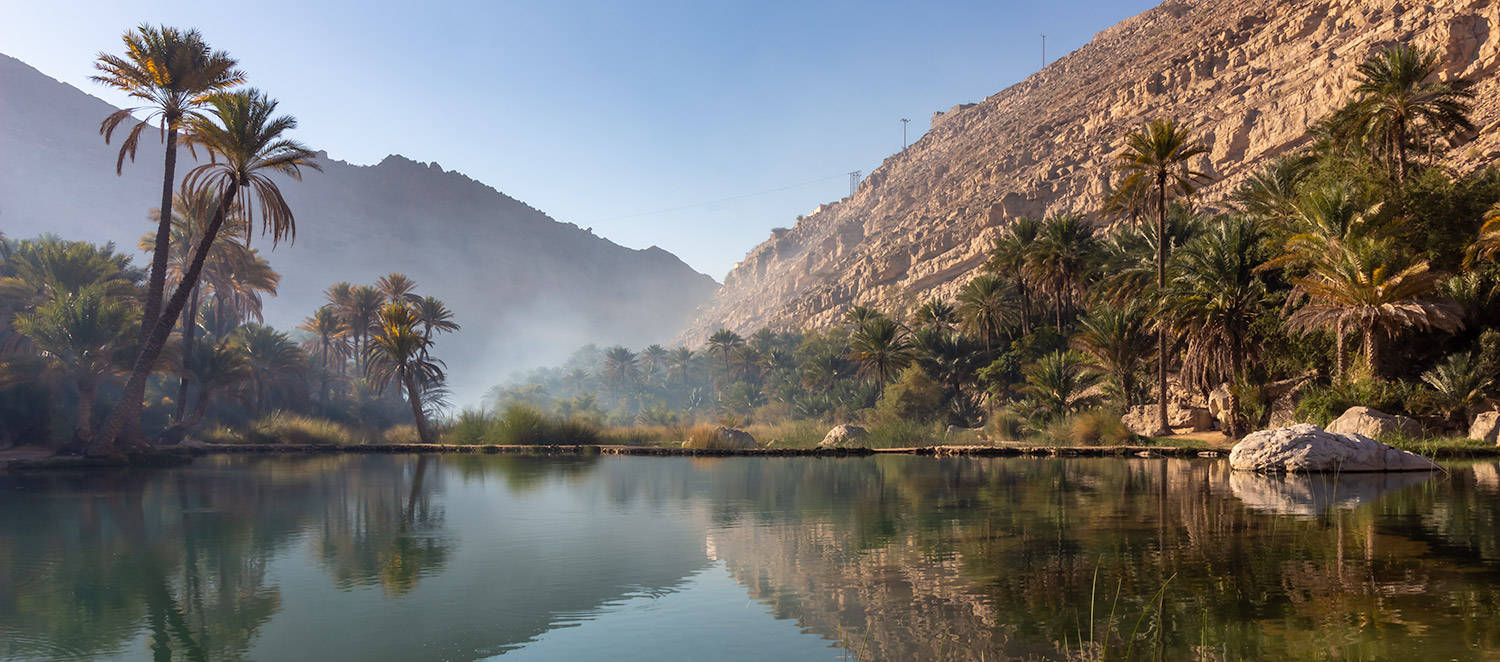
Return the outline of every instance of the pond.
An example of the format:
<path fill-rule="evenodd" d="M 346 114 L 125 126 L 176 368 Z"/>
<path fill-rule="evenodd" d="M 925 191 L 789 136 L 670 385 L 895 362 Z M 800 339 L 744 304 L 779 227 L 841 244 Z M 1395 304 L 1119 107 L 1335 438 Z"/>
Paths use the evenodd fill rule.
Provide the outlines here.
<path fill-rule="evenodd" d="M 1439 474 L 1271 478 L 1230 472 L 1222 460 L 1120 459 L 542 457 L 341 455 L 300 457 L 209 457 L 173 470 L 0 476 L 0 660 L 167 660 L 776 659 L 780 660 L 1047 659 L 1476 659 L 1500 656 L 1500 471 L 1495 463 L 1453 464 Z"/>

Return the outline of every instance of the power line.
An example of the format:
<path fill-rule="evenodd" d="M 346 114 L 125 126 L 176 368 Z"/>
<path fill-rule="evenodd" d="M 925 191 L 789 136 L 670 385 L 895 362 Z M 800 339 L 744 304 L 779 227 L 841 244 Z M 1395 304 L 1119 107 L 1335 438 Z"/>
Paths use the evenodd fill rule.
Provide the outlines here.
<path fill-rule="evenodd" d="M 594 224 L 605 222 L 673 212 L 700 207 L 709 206 L 742 199 L 780 192 L 831 180 L 845 175 L 837 174 L 781 187 L 743 194 L 712 200 L 687 204 L 675 207 L 595 219 Z"/>

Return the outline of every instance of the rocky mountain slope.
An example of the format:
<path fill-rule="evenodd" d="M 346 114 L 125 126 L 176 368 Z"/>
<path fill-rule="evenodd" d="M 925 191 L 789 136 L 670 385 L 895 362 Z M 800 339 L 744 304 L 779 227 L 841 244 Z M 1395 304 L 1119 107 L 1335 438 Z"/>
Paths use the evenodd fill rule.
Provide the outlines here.
<path fill-rule="evenodd" d="M 322 302 L 324 288 L 337 280 L 368 283 L 393 270 L 417 279 L 422 292 L 447 300 L 465 329 L 439 344 L 439 355 L 448 359 L 454 390 L 462 400 L 471 400 L 510 371 L 555 362 L 584 342 L 640 344 L 669 340 L 717 285 L 663 249 L 631 250 L 549 216 L 459 173 L 394 155 L 373 166 L 356 166 L 324 156 L 322 173 L 309 172 L 302 182 L 287 182 L 281 187 L 298 218 L 296 243 L 271 249 L 270 241 L 254 241 L 283 276 L 279 295 L 267 303 L 267 321 L 284 328 L 295 325 Z M 114 171 L 115 150 L 97 134 L 98 123 L 114 108 L 100 100 L 50 78 L 15 59 L 0 55 L 0 230 L 13 239 L 49 232 L 66 238 L 111 241 L 134 252 L 140 237 L 151 229 L 146 213 L 160 202 L 161 145 L 153 138 L 143 140 L 136 160 L 118 178 Z M 305 127 L 298 136 L 315 144 L 315 128 Z M 193 165 L 184 151 L 178 170 L 183 173 Z"/>
<path fill-rule="evenodd" d="M 1348 99 L 1351 72 L 1371 51 L 1401 40 L 1440 50 L 1448 63 L 1443 75 L 1478 79 L 1474 139 L 1448 157 L 1458 168 L 1491 162 L 1500 150 L 1500 76 L 1500 3 L 1484 0 L 1171 0 L 1099 33 L 1090 43 L 1020 83 L 979 102 L 935 114 L 931 131 L 908 149 L 889 158 L 862 183 L 854 196 L 822 207 L 752 250 L 681 338 L 696 343 L 721 325 L 743 333 L 762 327 L 814 328 L 833 324 L 854 303 L 902 311 L 931 296 L 949 296 L 981 266 L 996 233 L 1014 218 L 1066 211 L 1090 213 L 1098 209 L 1123 135 L 1148 118 L 1175 117 L 1191 125 L 1212 149 L 1201 164 L 1222 179 L 1203 194 L 1209 200 L 1221 197 L 1263 159 L 1296 147 L 1308 126 Z"/>

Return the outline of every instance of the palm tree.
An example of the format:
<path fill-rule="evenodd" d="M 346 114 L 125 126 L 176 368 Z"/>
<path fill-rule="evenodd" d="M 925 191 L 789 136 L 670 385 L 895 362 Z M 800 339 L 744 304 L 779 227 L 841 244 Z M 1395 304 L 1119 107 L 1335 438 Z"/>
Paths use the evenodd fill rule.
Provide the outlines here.
<path fill-rule="evenodd" d="M 291 116 L 275 116 L 276 102 L 254 89 L 231 93 L 216 93 L 208 97 L 209 114 L 189 118 L 189 140 L 213 153 L 215 160 L 190 171 L 183 184 L 189 188 L 207 188 L 216 191 L 221 203 L 201 241 L 190 265 L 137 356 L 119 403 L 112 414 L 102 435 L 96 435 L 91 453 L 110 454 L 116 452 L 116 438 L 129 420 L 139 424 L 147 375 L 151 372 L 192 289 L 196 287 L 205 260 L 227 216 L 238 206 L 248 217 L 257 206 L 263 232 L 272 236 L 273 243 L 296 235 L 294 214 L 270 175 L 276 172 L 299 180 L 302 168 L 320 169 L 311 150 L 284 136 L 297 125 Z M 236 201 L 241 188 L 248 190 L 243 200 Z"/>
<path fill-rule="evenodd" d="M 91 79 L 144 102 L 143 106 L 117 110 L 102 121 L 100 131 L 107 143 L 121 123 L 134 120 L 135 112 L 146 111 L 145 120 L 134 123 L 122 142 L 117 158 L 117 174 L 122 173 L 124 160 L 129 157 L 133 162 L 141 132 L 155 119 L 165 133 L 164 167 L 158 221 L 140 334 L 140 344 L 145 345 L 151 329 L 155 326 L 165 294 L 165 284 L 179 131 L 190 130 L 191 121 L 203 119 L 202 111 L 212 95 L 244 83 L 244 74 L 236 68 L 237 62 L 223 51 L 211 51 L 198 31 L 143 24 L 123 35 L 125 55 L 98 54 L 95 67 L 100 73 Z"/>
<path fill-rule="evenodd" d="M 957 297 L 962 328 L 983 342 L 986 354 L 990 352 L 992 343 L 1011 323 L 1015 316 L 1016 306 L 1012 296 L 1013 291 L 1006 281 L 996 275 L 982 274 L 971 280 L 960 289 Z"/>
<path fill-rule="evenodd" d="M 176 443 L 190 430 L 199 424 L 206 415 L 214 397 L 221 391 L 235 387 L 252 379 L 253 374 L 242 347 L 236 340 L 226 339 L 195 345 L 184 364 L 183 375 L 196 386 L 196 400 L 192 408 L 175 422 L 163 436 L 170 443 Z"/>
<path fill-rule="evenodd" d="M 1486 211 L 1476 239 L 1470 247 L 1465 264 L 1471 267 L 1480 260 L 1493 260 L 1500 252 L 1500 203 L 1496 203 Z"/>
<path fill-rule="evenodd" d="M 1073 336 L 1072 343 L 1074 347 L 1088 355 L 1112 377 L 1120 391 L 1126 409 L 1136 406 L 1136 395 L 1139 390 L 1136 380 L 1137 373 L 1146 366 L 1154 341 L 1147 318 L 1140 306 L 1133 305 L 1117 306 L 1101 303 L 1079 322 L 1077 334 Z"/>
<path fill-rule="evenodd" d="M 1043 356 L 1027 366 L 1023 371 L 1026 383 L 1021 390 L 1040 415 L 1050 419 L 1069 415 L 1086 409 L 1097 402 L 1097 396 L 1090 393 L 1091 389 L 1098 384 L 1101 376 L 1080 353 L 1069 351 L 1058 351 Z"/>
<path fill-rule="evenodd" d="M 376 287 L 385 298 L 387 303 L 401 301 L 414 302 L 419 301 L 421 297 L 415 293 L 417 285 L 415 281 L 404 274 L 394 272 L 380 278 L 377 283 Z"/>
<path fill-rule="evenodd" d="M 606 350 L 601 368 L 601 374 L 618 396 L 623 398 L 630 388 L 640 380 L 640 369 L 638 357 L 634 352 L 623 346 L 615 346 Z"/>
<path fill-rule="evenodd" d="M 349 351 L 345 336 L 345 327 L 331 304 L 326 304 L 317 309 L 313 315 L 305 319 L 299 328 L 310 335 L 303 345 L 304 349 L 317 356 L 320 362 L 320 383 L 319 398 L 324 399 L 327 394 L 327 378 L 330 368 L 330 359 L 337 358 L 342 363 Z"/>
<path fill-rule="evenodd" d="M 957 309 L 949 302 L 939 299 L 931 299 L 920 305 L 915 313 L 915 323 L 918 328 L 923 329 L 951 330 L 956 326 L 958 319 Z"/>
<path fill-rule="evenodd" d="M 1061 333 L 1063 314 L 1074 298 L 1080 294 L 1084 276 L 1091 269 L 1095 256 L 1096 242 L 1093 229 L 1083 217 L 1075 214 L 1061 214 L 1050 217 L 1043 222 L 1039 233 L 1023 263 L 1023 280 L 1037 285 L 1039 290 L 1051 295 L 1053 299 L 1056 329 Z"/>
<path fill-rule="evenodd" d="M 742 337 L 726 328 L 721 328 L 709 337 L 707 345 L 708 352 L 719 354 L 724 362 L 724 367 L 727 375 L 729 368 L 729 363 L 732 352 L 746 343 Z"/>
<path fill-rule="evenodd" d="M 1253 324 L 1270 304 L 1269 290 L 1257 271 L 1264 261 L 1264 237 L 1252 221 L 1241 217 L 1214 222 L 1205 234 L 1186 245 L 1173 266 L 1173 275 L 1166 292 L 1168 318 L 1186 342 L 1181 381 L 1207 391 L 1225 379 L 1237 385 L 1247 382 L 1246 364 L 1252 344 L 1247 341 Z M 1231 387 L 1229 408 L 1232 413 L 1228 432 L 1233 438 L 1240 435 L 1236 390 Z"/>
<path fill-rule="evenodd" d="M 1429 150 L 1437 144 L 1474 128 L 1469 118 L 1472 82 L 1464 79 L 1434 80 L 1441 64 L 1439 53 L 1400 43 L 1373 55 L 1357 67 L 1356 76 L 1355 100 L 1333 120 L 1334 131 L 1339 137 L 1364 146 L 1386 163 L 1396 181 L 1405 182 L 1409 167 L 1409 150 L 1414 147 Z"/>
<path fill-rule="evenodd" d="M 1306 259 L 1307 275 L 1294 279 L 1289 304 L 1305 300 L 1304 304 L 1285 319 L 1289 328 L 1305 333 L 1315 329 L 1328 329 L 1338 333 L 1353 329 L 1363 335 L 1365 367 L 1373 375 L 1378 374 L 1380 338 L 1408 329 L 1456 332 L 1464 326 L 1458 305 L 1433 296 L 1442 281 L 1441 275 L 1431 271 L 1427 261 L 1411 257 L 1395 247 L 1392 241 L 1356 236 L 1348 239 L 1329 242 L 1322 254 Z"/>
<path fill-rule="evenodd" d="M 1147 309 L 1159 306 L 1161 296 L 1157 284 L 1156 273 L 1157 259 L 1161 246 L 1155 223 L 1118 226 L 1100 245 L 1097 271 L 1100 275 L 1099 282 L 1092 288 L 1091 295 L 1094 300 L 1108 302 L 1118 306 L 1135 305 Z M 1169 252 L 1185 244 L 1202 233 L 1205 225 L 1204 219 L 1175 204 L 1168 216 L 1165 243 Z"/>
<path fill-rule="evenodd" d="M 1127 136 L 1125 149 L 1116 159 L 1116 170 L 1124 176 L 1116 188 L 1141 201 L 1153 198 L 1157 217 L 1156 238 L 1166 237 L 1170 197 L 1190 197 L 1198 187 L 1212 181 L 1212 176 L 1193 168 L 1191 161 L 1209 150 L 1173 120 L 1152 120 L 1135 133 Z M 1158 431 L 1165 434 L 1170 432 L 1167 426 L 1167 390 L 1166 381 L 1168 340 L 1166 326 L 1158 326 Z M 1157 291 L 1165 290 L 1169 242 L 1157 241 Z"/>
<path fill-rule="evenodd" d="M 1030 289 L 1024 277 L 1024 269 L 1033 244 L 1037 239 L 1041 231 L 1041 223 L 1034 218 L 1022 217 L 1013 222 L 997 240 L 990 254 L 989 268 L 996 274 L 1011 274 L 1019 276 L 1015 280 L 1017 292 L 1021 300 L 1020 310 L 1021 332 L 1028 335 L 1031 331 L 1030 313 L 1031 309 Z"/>
<path fill-rule="evenodd" d="M 858 365 L 861 373 L 874 379 L 877 384 L 884 384 L 908 365 L 913 355 L 910 342 L 902 328 L 894 322 L 882 316 L 868 319 L 856 329 L 851 339 L 849 358 Z"/>
<path fill-rule="evenodd" d="M 681 346 L 671 351 L 666 360 L 667 370 L 667 378 L 670 383 L 681 385 L 686 384 L 691 373 L 694 354 L 691 349 Z"/>
<path fill-rule="evenodd" d="M 423 330 L 424 336 L 431 339 L 434 333 L 450 333 L 458 331 L 461 327 L 458 323 L 453 320 L 454 314 L 441 300 L 431 296 L 417 298 L 412 300 L 413 306 Z"/>
<path fill-rule="evenodd" d="M 872 318 L 884 317 L 884 313 L 870 306 L 860 304 L 852 306 L 846 314 L 846 320 L 852 327 L 856 329 Z"/>
<path fill-rule="evenodd" d="M 645 376 L 648 381 L 656 381 L 658 376 L 662 373 L 668 364 L 669 351 L 659 344 L 651 344 L 640 352 L 640 363 Z"/>
<path fill-rule="evenodd" d="M 362 363 L 371 329 L 375 325 L 382 306 L 386 301 L 384 295 L 377 288 L 368 286 L 355 286 L 342 295 L 343 303 L 338 310 L 342 318 L 344 325 L 354 344 L 356 371 L 363 371 Z"/>
<path fill-rule="evenodd" d="M 418 328 L 420 322 L 409 304 L 402 302 L 391 302 L 381 308 L 371 333 L 365 363 L 366 374 L 371 384 L 380 393 L 393 383 L 399 383 L 406 391 L 407 399 L 412 411 L 419 438 L 424 443 L 433 443 L 434 438 L 428 424 L 422 394 L 424 390 L 440 387 L 445 378 L 443 362 L 428 355 L 433 341 L 424 336 Z"/>
<path fill-rule="evenodd" d="M 301 372 L 305 363 L 305 356 L 297 345 L 284 333 L 269 327 L 253 324 L 240 327 L 233 339 L 247 364 L 251 381 L 251 410 L 257 417 L 263 414 L 263 408 L 270 385 L 279 381 L 293 379 Z"/>
<path fill-rule="evenodd" d="M 1471 353 L 1456 353 L 1421 375 L 1421 380 L 1435 392 L 1446 417 L 1450 423 L 1462 423 L 1468 421 L 1471 415 L 1486 404 L 1489 392 L 1495 381 L 1495 376 L 1486 371 L 1482 361 Z"/>
<path fill-rule="evenodd" d="M 15 329 L 33 343 L 45 359 L 73 381 L 79 395 L 73 445 L 87 444 L 92 438 L 93 409 L 101 381 L 115 373 L 121 363 L 121 348 L 129 347 L 135 328 L 137 311 L 128 299 L 111 296 L 107 284 L 97 283 L 82 288 L 75 293 L 61 293 L 31 310 L 17 315 L 12 323 Z"/>
<path fill-rule="evenodd" d="M 1279 222 L 1294 215 L 1293 204 L 1298 196 L 1298 188 L 1307 178 L 1311 171 L 1312 159 L 1302 153 L 1277 157 L 1257 171 L 1250 174 L 1230 196 L 1236 206 L 1245 213 Z"/>

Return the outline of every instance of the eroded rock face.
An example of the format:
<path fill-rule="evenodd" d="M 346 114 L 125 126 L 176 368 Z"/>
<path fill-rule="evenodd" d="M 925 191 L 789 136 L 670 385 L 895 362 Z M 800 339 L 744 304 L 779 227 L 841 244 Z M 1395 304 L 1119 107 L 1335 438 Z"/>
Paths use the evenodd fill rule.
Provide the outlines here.
<path fill-rule="evenodd" d="M 1500 445 L 1500 412 L 1491 411 L 1478 414 L 1471 425 L 1468 435 L 1470 439 L 1479 440 Z"/>
<path fill-rule="evenodd" d="M 819 448 L 851 448 L 860 447 L 868 436 L 868 432 L 865 428 L 855 425 L 844 424 L 836 426 L 830 430 L 819 444 Z"/>
<path fill-rule="evenodd" d="M 695 345 L 721 326 L 746 334 L 761 327 L 811 329 L 836 325 L 850 305 L 873 305 L 892 312 L 935 296 L 949 298 L 983 266 L 995 236 L 1017 217 L 1064 212 L 1097 213 L 1108 187 L 1112 157 L 1120 149 L 1124 135 L 1148 118 L 1174 117 L 1193 128 L 1211 150 L 1194 166 L 1219 177 L 1197 200 L 1214 205 L 1267 158 L 1302 144 L 1308 126 L 1349 100 L 1356 66 L 1378 48 L 1402 41 L 1437 50 L 1447 65 L 1440 75 L 1475 78 L 1474 125 L 1490 128 L 1500 115 L 1500 3 L 1475 0 L 1174 0 L 1101 31 L 1092 41 L 1021 82 L 980 101 L 935 114 L 931 129 L 909 148 L 886 159 L 848 198 L 825 205 L 749 252 L 679 340 Z M 1463 172 L 1500 155 L 1500 131 L 1481 130 L 1472 141 L 1456 147 L 1445 160 Z"/>
<path fill-rule="evenodd" d="M 1230 455 L 1231 467 L 1236 470 L 1270 473 L 1329 472 L 1425 471 L 1437 469 L 1437 465 L 1425 457 L 1395 448 L 1358 434 L 1344 434 L 1328 432 L 1313 424 L 1301 424 L 1290 427 L 1259 431 L 1248 435 L 1234 446 Z"/>
<path fill-rule="evenodd" d="M 1409 437 L 1418 437 L 1425 436 L 1426 432 L 1420 422 L 1405 416 L 1387 414 L 1368 407 L 1358 406 L 1350 408 L 1327 426 L 1326 431 L 1331 433 L 1360 435 L 1374 439 L 1381 439 L 1397 435 Z"/>
<path fill-rule="evenodd" d="M 1175 403 L 1169 403 L 1167 413 L 1169 427 L 1174 430 L 1184 430 L 1196 432 L 1211 430 L 1213 418 L 1208 409 L 1195 407 L 1182 407 Z M 1133 432 L 1139 435 L 1148 436 L 1155 434 L 1158 430 L 1158 408 L 1154 403 L 1130 408 L 1122 417 L 1122 422 Z"/>

